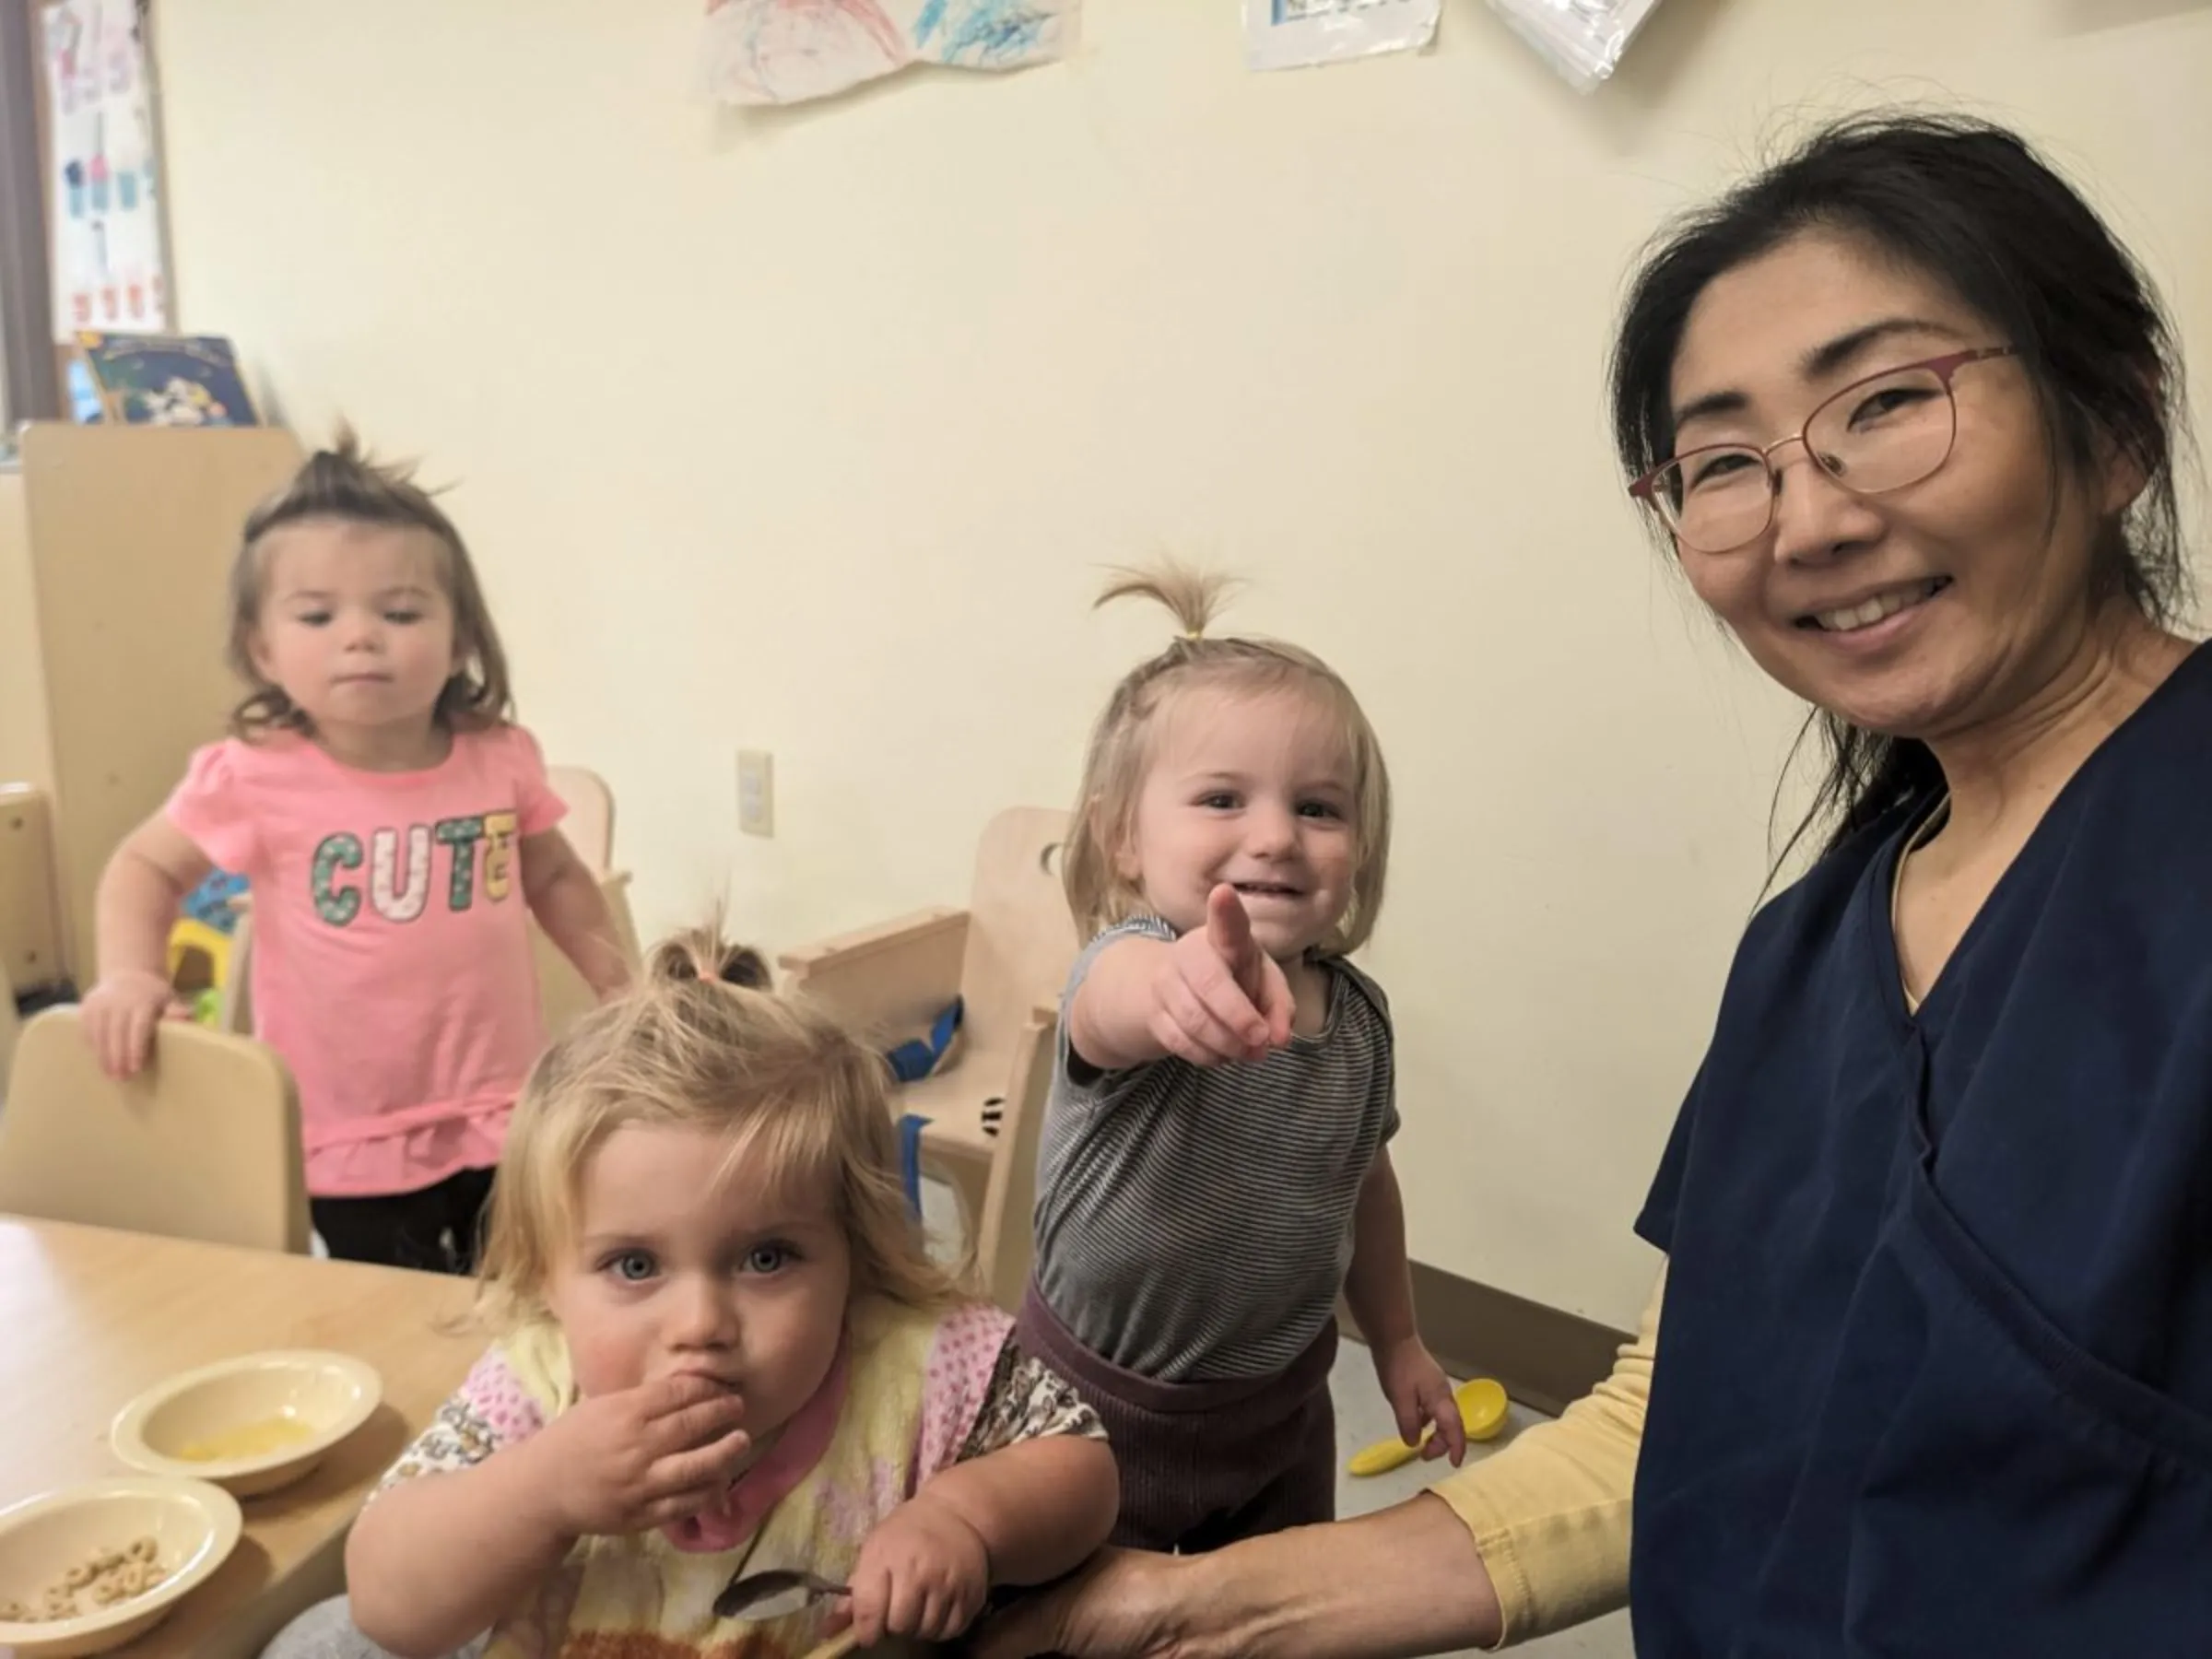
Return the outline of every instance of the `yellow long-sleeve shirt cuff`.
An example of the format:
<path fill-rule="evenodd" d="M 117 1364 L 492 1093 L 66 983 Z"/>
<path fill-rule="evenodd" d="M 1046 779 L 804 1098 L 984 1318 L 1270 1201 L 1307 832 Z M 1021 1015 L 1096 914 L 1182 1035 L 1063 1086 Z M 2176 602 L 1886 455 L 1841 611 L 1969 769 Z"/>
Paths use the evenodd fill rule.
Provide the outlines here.
<path fill-rule="evenodd" d="M 1492 1582 L 1503 1615 L 1501 1647 L 1579 1623 L 1624 1605 L 1628 1592 L 1631 1496 L 1648 1397 L 1665 1278 L 1663 1269 L 1635 1337 L 1621 1348 L 1610 1376 L 1555 1420 L 1529 1429 L 1493 1456 L 1468 1465 L 1432 1488 L 1467 1526 Z"/>

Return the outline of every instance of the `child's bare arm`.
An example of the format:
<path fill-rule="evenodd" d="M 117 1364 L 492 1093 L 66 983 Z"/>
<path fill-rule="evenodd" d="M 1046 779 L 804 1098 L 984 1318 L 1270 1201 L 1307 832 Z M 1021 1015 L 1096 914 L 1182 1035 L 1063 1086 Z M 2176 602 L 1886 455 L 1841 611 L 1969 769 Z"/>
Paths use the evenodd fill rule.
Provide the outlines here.
<path fill-rule="evenodd" d="M 694 1376 L 674 1376 L 582 1401 L 529 1438 L 512 1441 L 469 1469 L 415 1477 L 388 1489 L 364 1511 L 348 1541 L 345 1561 L 354 1621 L 368 1638 L 406 1659 L 445 1654 L 488 1628 L 559 1564 L 580 1535 L 641 1533 L 700 1512 L 726 1493 L 750 1444 L 740 1428 L 743 1403 L 718 1385 Z"/>
<path fill-rule="evenodd" d="M 1283 971 L 1254 942 L 1247 915 L 1233 888 L 1218 887 L 1209 899 L 1206 922 L 1172 943 L 1140 936 L 1116 941 L 1100 953 L 1069 1004 L 1069 1043 L 1082 1061 L 1104 1072 L 1127 1070 L 1172 1055 L 1194 1065 L 1211 1065 L 1257 1059 L 1289 1038 L 1294 1004 Z"/>
<path fill-rule="evenodd" d="M 1465 1426 L 1449 1381 L 1418 1333 L 1412 1295 L 1402 1194 L 1386 1147 L 1379 1151 L 1361 1188 L 1353 1223 L 1354 1253 L 1345 1287 L 1346 1300 L 1370 1348 L 1379 1380 L 1407 1445 L 1420 1445 L 1424 1426 L 1433 1426 L 1436 1435 L 1423 1449 L 1424 1457 L 1444 1456 L 1456 1467 L 1465 1453 Z"/>
<path fill-rule="evenodd" d="M 84 1028 L 106 1071 L 116 1077 L 133 1075 L 145 1064 L 158 1022 L 176 1005 L 167 971 L 168 939 L 182 900 L 214 867 L 198 847 L 160 813 L 135 829 L 111 857 L 98 887 L 95 909 L 95 959 L 98 979 L 84 1001 Z"/>
<path fill-rule="evenodd" d="M 978 1535 L 988 1555 L 992 1583 L 1020 1585 L 1044 1583 L 1074 1569 L 1107 1541 L 1118 1514 L 1119 1487 L 1116 1465 L 1105 1440 L 1070 1435 L 1052 1435 L 1020 1441 L 944 1470 L 924 1487 L 913 1502 L 942 1505 Z"/>
<path fill-rule="evenodd" d="M 353 1526 L 346 1549 L 346 1576 L 353 1621 L 367 1638 L 403 1659 L 439 1659 L 484 1631 L 556 1569 L 572 1545 L 543 1501 L 537 1470 L 543 1439 L 520 1441 L 467 1470 L 420 1476 L 394 1486 L 371 1503 Z"/>
<path fill-rule="evenodd" d="M 618 994 L 629 983 L 630 968 L 618 941 L 600 883 L 558 830 L 524 837 L 519 849 L 524 893 L 536 920 L 603 1001 Z"/>
<path fill-rule="evenodd" d="M 1345 1285 L 1346 1300 L 1362 1336 L 1371 1350 L 1378 1352 L 1418 1335 L 1414 1312 L 1402 1194 L 1386 1148 L 1378 1152 L 1361 1188 L 1353 1222 L 1354 1253 Z"/>
<path fill-rule="evenodd" d="M 1089 1065 L 1105 1072 L 1129 1070 L 1164 1058 L 1168 1050 L 1149 1030 L 1150 987 L 1172 947 L 1165 941 L 1133 935 L 1111 945 L 1101 951 L 1070 1000 L 1067 1011 L 1068 1041 L 1076 1054 Z"/>
<path fill-rule="evenodd" d="M 850 1616 L 858 1644 L 871 1647 L 888 1634 L 947 1642 L 965 1630 L 982 1609 L 992 1584 L 1037 1584 L 1069 1571 L 1090 1555 L 1109 1535 L 1118 1510 L 1118 1474 L 1104 1440 L 1051 1435 L 1025 1441 L 970 1459 L 938 1474 L 870 1533 L 852 1571 Z"/>

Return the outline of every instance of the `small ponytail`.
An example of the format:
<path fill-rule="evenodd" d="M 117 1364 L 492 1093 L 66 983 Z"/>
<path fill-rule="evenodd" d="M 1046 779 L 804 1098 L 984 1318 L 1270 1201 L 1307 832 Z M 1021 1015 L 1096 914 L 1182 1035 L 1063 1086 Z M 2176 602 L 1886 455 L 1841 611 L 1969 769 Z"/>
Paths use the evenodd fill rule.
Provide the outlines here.
<path fill-rule="evenodd" d="M 645 966 L 652 981 L 673 983 L 708 981 L 764 993 L 771 989 L 771 974 L 767 961 L 755 948 L 724 941 L 717 926 L 712 924 L 680 932 L 655 945 Z"/>
<path fill-rule="evenodd" d="M 1200 571 L 1170 558 L 1151 569 L 1114 567 L 1110 582 L 1094 603 L 1094 610 L 1124 598 L 1147 598 L 1166 608 L 1176 620 L 1184 641 L 1203 641 L 1229 594 L 1240 584 L 1234 579 L 1219 573 Z"/>

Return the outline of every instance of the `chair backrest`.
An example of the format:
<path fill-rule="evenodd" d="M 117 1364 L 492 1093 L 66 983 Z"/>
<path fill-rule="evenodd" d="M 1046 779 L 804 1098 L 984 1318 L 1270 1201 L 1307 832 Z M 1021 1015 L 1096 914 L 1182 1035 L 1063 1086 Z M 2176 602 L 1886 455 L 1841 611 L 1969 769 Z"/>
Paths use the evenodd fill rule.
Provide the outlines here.
<path fill-rule="evenodd" d="M 134 1079 L 115 1083 L 100 1072 L 74 1006 L 52 1008 L 28 1022 L 22 1031 L 0 1124 L 0 1211 L 214 1242 L 305 1253 L 311 1241 L 297 1094 L 288 1072 L 276 1053 L 251 1040 L 172 1020 L 159 1027 L 150 1065 Z"/>
<path fill-rule="evenodd" d="M 6 1097 L 8 1080 L 12 1068 L 12 1060 L 19 1031 L 19 1022 L 14 992 L 5 958 L 0 956 L 0 1102 L 4 1102 Z"/>
<path fill-rule="evenodd" d="M 67 976 L 60 947 L 59 872 L 54 853 L 50 797 L 41 790 L 21 784 L 0 784 L 0 961 L 18 988 L 28 991 L 58 984 Z"/>
<path fill-rule="evenodd" d="M 534 919 L 529 924 L 546 1031 L 550 1039 L 596 1006 L 596 997 L 581 974 Z M 641 963 L 641 952 L 628 900 L 628 873 L 599 874 L 599 884 L 614 927 L 617 943 L 635 971 Z"/>
<path fill-rule="evenodd" d="M 547 777 L 553 790 L 569 809 L 559 827 L 582 861 L 596 875 L 612 870 L 615 806 L 610 789 L 600 776 L 588 769 L 563 766 L 547 768 Z"/>
<path fill-rule="evenodd" d="M 235 907 L 229 959 L 229 971 L 218 998 L 216 1029 L 245 1036 L 253 1034 L 253 1020 L 251 997 L 250 971 L 253 920 L 251 904 L 241 904 Z"/>
<path fill-rule="evenodd" d="M 992 1161 L 981 1212 L 974 1219 L 976 1271 L 985 1293 L 1006 1312 L 1018 1312 L 1031 1272 L 1033 1250 L 1032 1224 L 1037 1193 L 1038 1165 L 1057 1044 L 1057 1018 L 1049 1004 L 1035 1011 L 1021 1033 L 1015 1053 L 1000 1123 L 999 1144 Z"/>
<path fill-rule="evenodd" d="M 1010 1050 L 1038 1006 L 1056 1005 L 1079 947 L 1061 882 L 1060 857 L 1069 814 L 1053 808 L 1016 807 L 1000 812 L 986 824 L 978 846 L 960 982 L 970 1038 L 981 1046 Z"/>

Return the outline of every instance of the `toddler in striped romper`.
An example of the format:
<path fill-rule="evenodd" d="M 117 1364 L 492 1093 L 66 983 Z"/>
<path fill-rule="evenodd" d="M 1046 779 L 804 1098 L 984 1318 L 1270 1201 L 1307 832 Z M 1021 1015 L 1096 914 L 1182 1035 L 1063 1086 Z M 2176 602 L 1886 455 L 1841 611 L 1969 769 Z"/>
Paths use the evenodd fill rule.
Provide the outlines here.
<path fill-rule="evenodd" d="M 1435 1424 L 1426 1454 L 1461 1459 L 1465 1441 L 1448 1381 L 1415 1330 L 1399 1190 L 1385 1145 L 1397 1129 L 1390 1017 L 1381 988 L 1346 959 L 1371 934 L 1382 899 L 1390 830 L 1388 778 L 1374 733 L 1345 682 L 1309 652 L 1279 642 L 1206 634 L 1223 583 L 1174 568 L 1120 576 L 1101 598 L 1150 597 L 1175 614 L 1181 636 L 1122 680 L 1093 734 L 1064 866 L 1077 927 L 1090 939 L 1069 976 L 1041 1162 L 1034 1277 L 1018 1323 L 1025 1348 L 1075 1381 L 1103 1418 L 1123 1475 L 1118 1544 L 1191 1552 L 1334 1515 L 1335 1445 L 1329 1384 L 1340 1292 L 1371 1347 L 1380 1382 L 1408 1444 Z"/>

